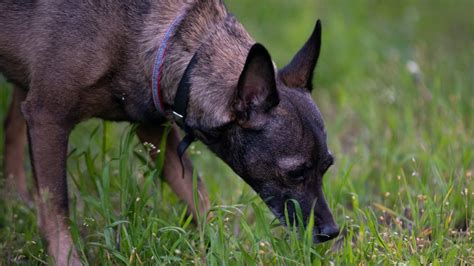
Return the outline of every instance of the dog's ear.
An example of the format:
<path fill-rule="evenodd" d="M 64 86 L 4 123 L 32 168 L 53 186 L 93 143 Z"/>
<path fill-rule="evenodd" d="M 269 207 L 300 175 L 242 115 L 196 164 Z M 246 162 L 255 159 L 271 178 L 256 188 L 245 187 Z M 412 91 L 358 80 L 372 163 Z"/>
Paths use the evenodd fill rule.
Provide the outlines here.
<path fill-rule="evenodd" d="M 290 63 L 279 72 L 279 78 L 286 86 L 291 87 L 306 88 L 312 92 L 312 81 L 314 69 L 315 69 L 320 52 L 321 42 L 321 23 L 318 19 L 314 31 L 309 39 L 301 49 L 294 57 Z"/>
<path fill-rule="evenodd" d="M 253 113 L 262 113 L 267 111 L 278 104 L 279 100 L 278 93 L 276 88 L 275 71 L 273 63 L 267 50 L 262 45 L 257 43 L 252 46 L 247 57 L 244 67 L 239 79 L 233 103 L 233 110 L 236 117 L 239 121 L 247 121 Z"/>

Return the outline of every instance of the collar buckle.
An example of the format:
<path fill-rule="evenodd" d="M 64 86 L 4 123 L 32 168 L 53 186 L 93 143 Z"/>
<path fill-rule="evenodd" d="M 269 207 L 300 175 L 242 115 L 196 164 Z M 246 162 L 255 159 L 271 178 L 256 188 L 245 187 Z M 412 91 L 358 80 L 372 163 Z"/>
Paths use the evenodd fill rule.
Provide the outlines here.
<path fill-rule="evenodd" d="M 173 110 L 171 113 L 171 120 L 173 121 L 180 127 L 184 130 L 185 129 L 184 127 L 185 125 L 184 116 Z"/>
<path fill-rule="evenodd" d="M 175 111 L 172 111 L 172 115 L 174 119 L 172 119 L 176 121 L 179 120 L 183 120 L 184 116 L 180 114 Z"/>

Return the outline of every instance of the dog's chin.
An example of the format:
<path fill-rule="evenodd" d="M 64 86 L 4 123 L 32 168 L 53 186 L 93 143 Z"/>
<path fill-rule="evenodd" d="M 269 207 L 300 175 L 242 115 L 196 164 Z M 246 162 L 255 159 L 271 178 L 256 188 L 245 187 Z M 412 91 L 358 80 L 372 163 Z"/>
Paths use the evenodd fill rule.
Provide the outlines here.
<path fill-rule="evenodd" d="M 316 244 L 320 244 L 328 241 L 335 238 L 339 235 L 339 230 L 336 225 L 332 225 L 334 226 L 325 226 L 322 228 L 315 226 L 315 228 L 313 232 L 313 243 Z M 283 226 L 287 227 L 285 216 L 279 211 L 280 210 L 269 205 L 267 205 L 271 211 Z"/>
<path fill-rule="evenodd" d="M 315 232 L 313 234 L 313 243 L 316 244 L 321 244 L 330 240 L 332 240 L 329 237 L 325 236 L 321 236 L 319 233 Z"/>
<path fill-rule="evenodd" d="M 336 227 L 332 228 L 325 228 L 321 229 L 319 228 L 315 228 L 313 232 L 313 243 L 316 244 L 320 244 L 331 240 L 335 238 L 339 235 L 339 229 Z M 287 227 L 284 216 L 280 216 L 278 219 L 283 226 Z"/>

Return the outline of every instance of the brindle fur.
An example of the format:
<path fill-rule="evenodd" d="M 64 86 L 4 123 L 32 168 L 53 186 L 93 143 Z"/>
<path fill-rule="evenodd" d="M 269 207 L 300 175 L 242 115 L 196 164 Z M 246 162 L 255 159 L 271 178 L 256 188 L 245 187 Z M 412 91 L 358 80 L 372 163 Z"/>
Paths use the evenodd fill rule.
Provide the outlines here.
<path fill-rule="evenodd" d="M 313 206 L 317 224 L 314 234 L 315 242 L 324 241 L 337 236 L 338 230 L 322 193 L 322 176 L 332 162 L 332 157 L 327 148 L 323 120 L 310 95 L 312 74 L 319 54 L 320 40 L 320 27 L 319 22 L 311 37 L 289 65 L 276 73 L 268 52 L 254 41 L 239 22 L 228 12 L 220 0 L 75 1 L 71 0 L 0 0 L 0 71 L 15 86 L 13 100 L 5 125 L 5 171 L 10 184 L 16 187 L 23 198 L 29 199 L 22 164 L 26 130 L 29 141 L 31 158 L 36 186 L 35 201 L 37 205 L 41 232 L 48 241 L 48 252 L 58 265 L 80 264 L 68 228 L 68 201 L 66 179 L 66 160 L 68 136 L 76 124 L 93 117 L 140 124 L 137 133 L 140 139 L 158 145 L 164 130 L 165 117 L 156 112 L 152 100 L 150 84 L 154 56 L 171 22 L 182 11 L 187 15 L 170 40 L 170 47 L 164 63 L 162 93 L 165 104 L 172 105 L 177 86 L 191 57 L 196 54 L 197 62 L 190 75 L 191 86 L 187 122 L 198 137 L 255 189 L 278 218 L 283 222 L 283 210 L 288 199 L 296 199 L 302 207 L 305 220 Z M 192 166 L 188 158 L 184 159 L 185 170 L 183 178 L 176 150 L 179 134 L 174 127 L 168 137 L 164 176 L 178 196 L 187 202 L 192 212 L 196 215 L 192 198 Z M 209 208 L 209 202 L 204 187 L 200 184 L 200 212 Z M 287 205 L 293 223 L 293 205 Z"/>

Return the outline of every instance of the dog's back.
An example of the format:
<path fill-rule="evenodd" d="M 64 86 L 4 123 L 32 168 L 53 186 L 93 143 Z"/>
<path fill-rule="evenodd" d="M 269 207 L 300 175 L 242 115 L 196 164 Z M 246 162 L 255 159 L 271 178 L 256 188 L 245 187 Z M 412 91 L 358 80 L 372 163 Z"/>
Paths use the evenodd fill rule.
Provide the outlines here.
<path fill-rule="evenodd" d="M 89 77 L 89 81 L 83 81 L 85 85 L 89 85 L 97 81 L 104 72 L 113 64 L 112 60 L 119 60 L 121 52 L 130 41 L 131 36 L 135 35 L 134 27 L 150 9 L 146 0 L 139 3 L 124 3 L 120 1 L 1 1 L 0 6 L 0 60 L 0 70 L 9 80 L 23 88 L 27 88 L 31 77 L 31 71 L 37 72 L 44 68 L 50 71 L 57 71 L 56 75 L 67 75 L 67 73 L 80 73 L 82 77 Z M 90 73 L 98 73 L 94 76 Z"/>
<path fill-rule="evenodd" d="M 28 77 L 27 72 L 27 68 L 25 60 L 21 57 L 22 51 L 22 47 L 24 47 L 31 34 L 30 30 L 32 26 L 36 7 L 35 1 L 20 1 L 22 2 L 11 0 L 13 1 L 0 1 L 0 73 L 2 73 L 10 80 L 20 86 L 26 87 Z"/>
<path fill-rule="evenodd" d="M 0 1 L 0 26 L 0 51 L 4 52 L 8 48 L 19 44 L 20 40 L 27 36 L 22 34 L 24 34 L 28 32 L 32 25 L 33 18 L 37 9 L 36 1 L 21 1 L 21 2 L 12 0 L 14 1 Z"/>

